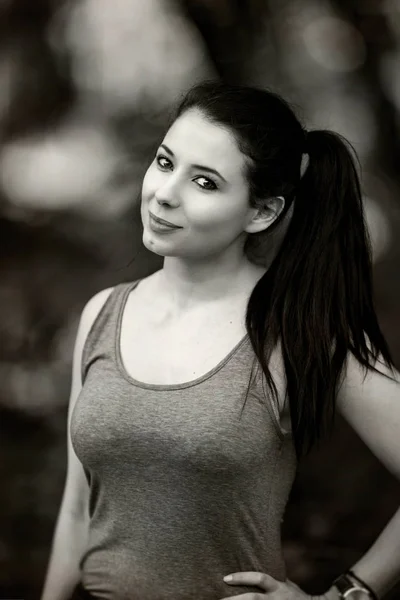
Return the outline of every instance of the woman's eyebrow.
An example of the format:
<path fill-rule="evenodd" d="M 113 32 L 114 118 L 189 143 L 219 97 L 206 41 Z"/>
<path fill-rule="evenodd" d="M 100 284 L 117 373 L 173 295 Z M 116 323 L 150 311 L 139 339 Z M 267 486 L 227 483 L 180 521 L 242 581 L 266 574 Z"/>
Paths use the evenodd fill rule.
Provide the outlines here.
<path fill-rule="evenodd" d="M 227 180 L 216 170 L 209 167 L 197 164 L 192 164 L 191 167 L 197 169 L 211 173 L 212 173 L 216 175 L 222 180 L 227 183 Z M 170 156 L 174 158 L 175 156 L 171 149 L 167 146 L 165 144 L 161 144 L 160 147 L 164 149 Z"/>

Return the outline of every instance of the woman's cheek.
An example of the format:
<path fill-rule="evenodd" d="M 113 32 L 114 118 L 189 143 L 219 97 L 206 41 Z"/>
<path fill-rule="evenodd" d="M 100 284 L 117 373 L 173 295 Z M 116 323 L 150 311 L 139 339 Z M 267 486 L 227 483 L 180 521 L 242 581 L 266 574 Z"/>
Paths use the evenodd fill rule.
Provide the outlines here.
<path fill-rule="evenodd" d="M 145 196 L 149 195 L 151 187 L 154 187 L 154 177 L 152 177 L 151 172 L 151 166 L 146 172 L 146 173 L 143 179 L 142 188 L 142 195 L 146 195 Z M 152 183 L 153 180 L 153 185 Z"/>
<path fill-rule="evenodd" d="M 228 215 L 229 215 L 229 208 L 224 206 L 224 202 L 214 196 L 200 192 L 196 194 L 192 193 L 190 198 L 186 196 L 188 200 L 186 204 L 186 213 L 201 226 L 202 225 L 207 228 L 215 226 L 219 223 L 225 223 Z"/>
<path fill-rule="evenodd" d="M 151 164 L 147 170 L 144 176 L 142 184 L 142 195 L 147 197 L 151 197 L 162 183 L 162 175 L 155 168 L 154 164 Z"/>

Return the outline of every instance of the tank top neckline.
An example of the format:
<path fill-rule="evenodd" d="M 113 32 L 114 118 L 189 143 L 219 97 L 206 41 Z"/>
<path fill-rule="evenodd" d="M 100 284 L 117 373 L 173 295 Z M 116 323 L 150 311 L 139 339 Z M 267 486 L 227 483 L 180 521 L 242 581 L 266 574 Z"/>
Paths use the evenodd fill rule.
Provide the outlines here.
<path fill-rule="evenodd" d="M 139 284 L 142 279 L 138 279 L 131 283 L 124 286 L 119 305 L 115 338 L 115 352 L 116 362 L 121 375 L 134 386 L 146 389 L 157 390 L 176 390 L 188 388 L 199 384 L 209 379 L 225 366 L 246 342 L 250 340 L 247 332 L 242 338 L 222 360 L 210 370 L 204 374 L 192 380 L 186 382 L 171 384 L 159 384 L 143 382 L 132 377 L 128 372 L 122 360 L 121 345 L 121 335 L 122 321 L 125 309 L 130 292 Z"/>

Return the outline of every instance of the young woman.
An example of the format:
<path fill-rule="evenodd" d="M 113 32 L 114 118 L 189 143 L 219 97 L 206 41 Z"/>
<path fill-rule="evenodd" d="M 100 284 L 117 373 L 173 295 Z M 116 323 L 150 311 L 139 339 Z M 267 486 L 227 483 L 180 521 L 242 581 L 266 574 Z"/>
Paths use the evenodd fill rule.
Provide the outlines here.
<path fill-rule="evenodd" d="M 400 476 L 400 378 L 378 324 L 372 296 L 370 248 L 363 212 L 359 181 L 353 159 L 344 140 L 330 131 L 305 131 L 286 102 L 267 91 L 207 81 L 187 92 L 144 178 L 141 209 L 144 246 L 164 258 L 163 268 L 145 279 L 102 291 L 89 301 L 83 312 L 76 342 L 69 416 L 68 472 L 42 599 L 95 598 L 110 600 L 285 600 L 303 600 L 311 597 L 286 578 L 279 527 L 300 457 L 311 449 L 331 423 L 337 408 L 390 471 Z M 324 593 L 325 600 L 381 598 L 400 576 L 400 510 L 368 552 Z M 275 234 L 290 209 L 287 229 L 278 246 Z M 265 243 L 264 265 L 251 258 Z"/>

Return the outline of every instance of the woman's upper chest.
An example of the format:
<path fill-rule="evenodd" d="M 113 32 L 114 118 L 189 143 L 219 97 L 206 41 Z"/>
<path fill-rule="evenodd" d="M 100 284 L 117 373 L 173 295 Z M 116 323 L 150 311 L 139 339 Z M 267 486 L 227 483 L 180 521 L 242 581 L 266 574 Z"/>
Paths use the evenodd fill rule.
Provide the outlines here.
<path fill-rule="evenodd" d="M 230 353 L 240 342 L 246 334 L 244 319 L 245 315 L 245 302 L 241 300 L 232 301 L 213 307 L 206 307 L 192 311 L 186 315 L 175 319 L 165 318 L 165 310 L 160 299 L 149 296 L 143 286 L 141 291 L 138 286 L 129 296 L 123 312 L 119 341 L 121 358 L 125 368 L 131 377 L 142 382 L 166 385 L 184 383 L 200 377 L 210 371 Z"/>

